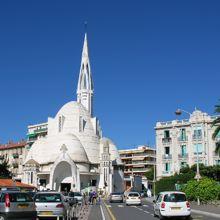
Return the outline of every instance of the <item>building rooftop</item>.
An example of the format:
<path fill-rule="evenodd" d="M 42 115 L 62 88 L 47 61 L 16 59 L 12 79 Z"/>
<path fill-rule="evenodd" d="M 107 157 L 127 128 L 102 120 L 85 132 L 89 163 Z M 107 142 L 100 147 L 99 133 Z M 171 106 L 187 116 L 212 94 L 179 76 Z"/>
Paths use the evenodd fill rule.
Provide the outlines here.
<path fill-rule="evenodd" d="M 0 144 L 0 150 L 4 150 L 8 149 L 17 148 L 24 147 L 26 145 L 26 141 L 22 140 L 23 141 L 15 142 L 10 141 L 9 143 L 5 144 Z"/>
<path fill-rule="evenodd" d="M 26 184 L 16 181 L 11 180 L 13 179 L 0 179 L 0 188 L 9 188 L 14 187 L 25 188 L 34 189 L 35 187 L 31 185 Z"/>
<path fill-rule="evenodd" d="M 138 148 L 127 149 L 123 149 L 119 150 L 119 153 L 134 152 L 144 152 L 146 150 L 151 150 L 156 151 L 156 149 L 148 146 L 143 146 L 145 145 L 141 146 L 136 147 Z"/>

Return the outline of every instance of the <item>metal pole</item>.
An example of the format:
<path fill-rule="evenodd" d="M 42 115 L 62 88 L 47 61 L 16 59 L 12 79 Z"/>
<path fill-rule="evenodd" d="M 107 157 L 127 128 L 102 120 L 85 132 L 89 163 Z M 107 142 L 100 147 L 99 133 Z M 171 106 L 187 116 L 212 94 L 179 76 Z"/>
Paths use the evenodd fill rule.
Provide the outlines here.
<path fill-rule="evenodd" d="M 199 163 L 199 159 L 198 144 L 198 127 L 196 124 L 196 143 L 197 157 L 197 165 L 196 178 L 199 183 L 200 176 Z M 199 207 L 200 203 L 200 200 L 198 195 L 197 200 L 197 204 Z"/>
<path fill-rule="evenodd" d="M 156 176 L 156 162 L 154 165 L 154 174 L 153 187 L 154 201 L 156 199 L 155 190 L 156 192 L 155 188 Z"/>

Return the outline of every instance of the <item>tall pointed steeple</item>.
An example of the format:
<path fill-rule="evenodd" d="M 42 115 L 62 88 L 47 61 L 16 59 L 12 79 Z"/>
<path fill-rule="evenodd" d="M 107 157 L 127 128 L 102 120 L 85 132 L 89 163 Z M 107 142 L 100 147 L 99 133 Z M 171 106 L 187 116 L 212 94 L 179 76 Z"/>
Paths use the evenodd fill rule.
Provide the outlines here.
<path fill-rule="evenodd" d="M 82 53 L 81 63 L 79 76 L 77 90 L 77 102 L 80 103 L 87 109 L 91 116 L 93 115 L 93 93 L 94 91 L 90 65 L 88 49 L 87 33 L 85 33 L 83 48 Z"/>

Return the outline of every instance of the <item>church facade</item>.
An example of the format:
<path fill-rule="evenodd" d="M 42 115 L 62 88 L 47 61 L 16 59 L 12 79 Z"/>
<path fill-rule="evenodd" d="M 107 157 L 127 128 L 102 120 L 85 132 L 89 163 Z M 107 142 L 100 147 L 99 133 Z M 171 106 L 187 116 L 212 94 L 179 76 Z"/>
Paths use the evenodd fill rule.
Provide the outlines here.
<path fill-rule="evenodd" d="M 123 191 L 124 187 L 123 178 L 123 164 L 120 158 L 117 148 L 111 139 L 102 136 L 102 130 L 98 118 L 93 115 L 93 99 L 94 91 L 88 49 L 87 34 L 85 34 L 77 91 L 77 101 L 71 101 L 65 104 L 58 112 L 54 118 L 48 118 L 48 122 L 29 126 L 29 136 L 33 138 L 38 131 L 37 138 L 32 141 L 31 146 L 25 159 L 23 166 L 23 182 L 34 185 L 40 189 L 45 188 L 60 191 L 67 191 L 71 190 L 76 191 L 87 190 L 91 187 L 95 187 L 108 193 L 115 191 Z M 43 129 L 43 136 L 39 135 Z"/>

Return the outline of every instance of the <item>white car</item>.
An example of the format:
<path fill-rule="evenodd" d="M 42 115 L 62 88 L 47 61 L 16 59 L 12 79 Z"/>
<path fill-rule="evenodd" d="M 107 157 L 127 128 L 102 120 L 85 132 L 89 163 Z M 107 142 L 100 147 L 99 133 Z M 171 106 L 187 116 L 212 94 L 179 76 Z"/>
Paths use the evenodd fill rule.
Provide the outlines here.
<path fill-rule="evenodd" d="M 137 192 L 129 192 L 126 197 L 125 203 L 127 204 L 125 205 L 142 205 L 141 198 L 140 194 Z"/>
<path fill-rule="evenodd" d="M 156 201 L 154 201 L 154 216 L 159 216 L 160 219 L 164 219 L 166 217 L 185 217 L 185 219 L 191 219 L 191 212 L 190 203 L 187 201 L 185 193 L 176 191 L 169 191 L 165 192 L 162 192 L 158 194 Z"/>

